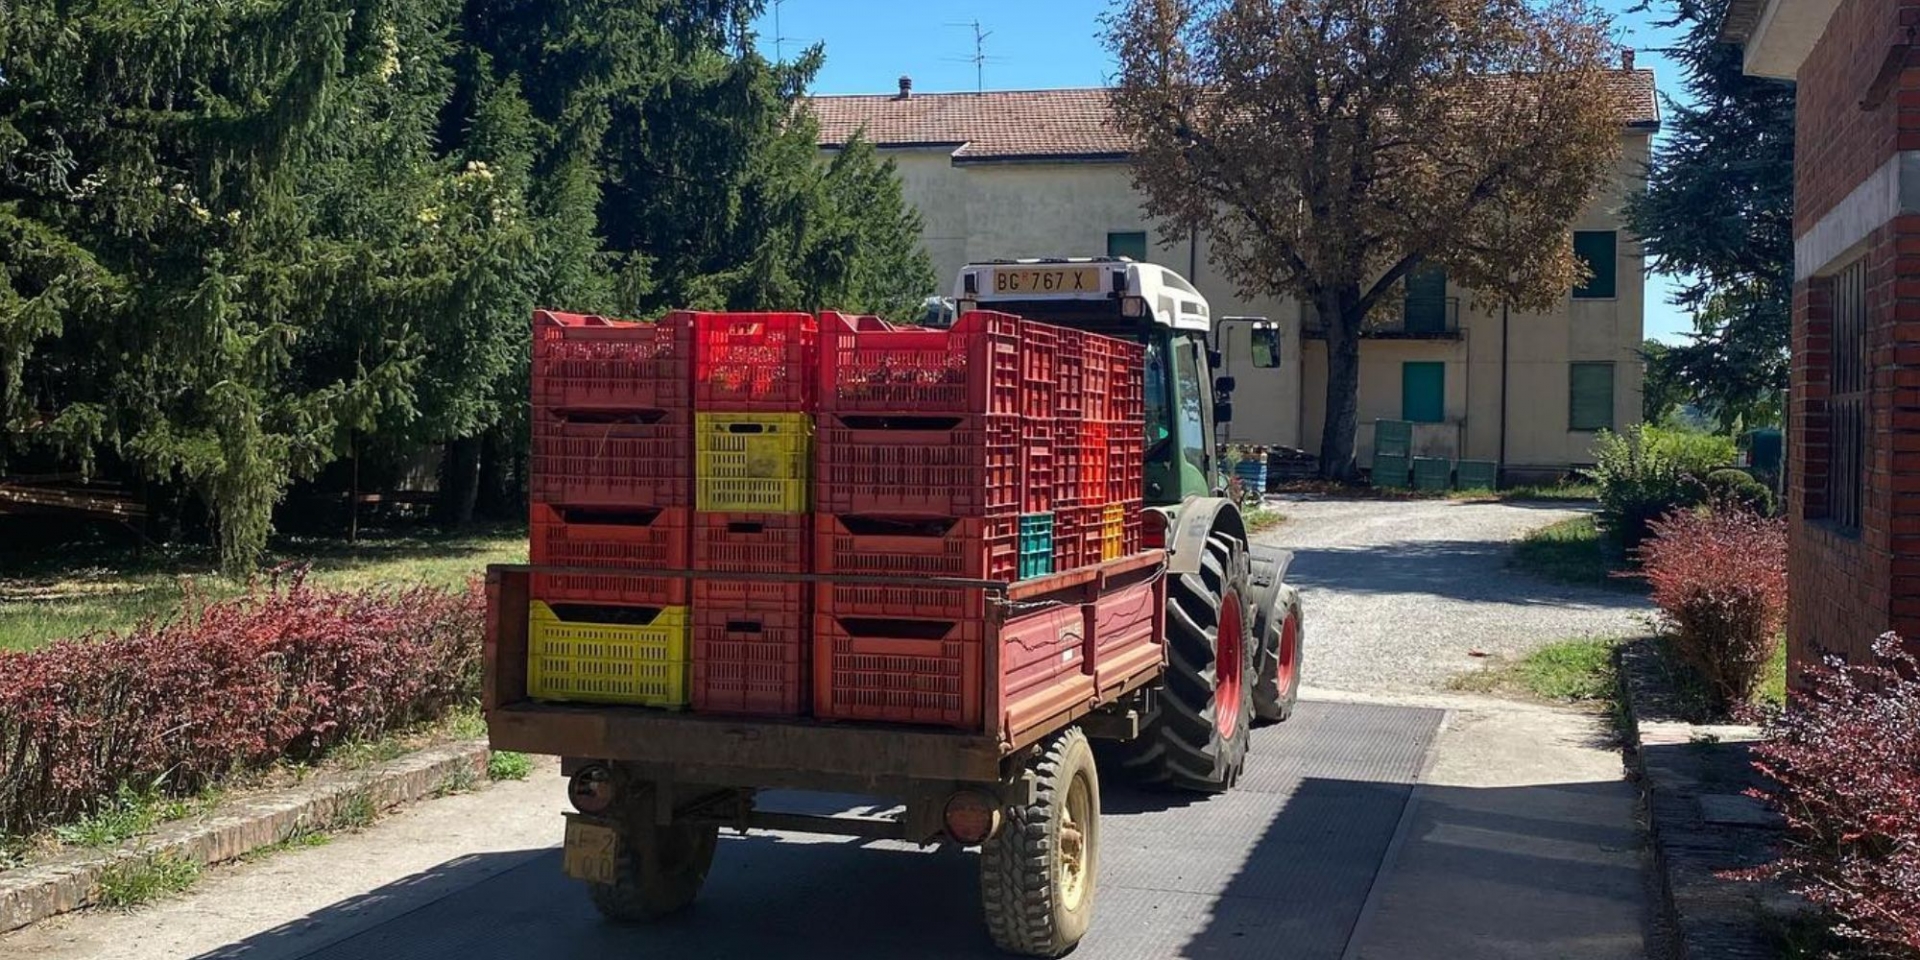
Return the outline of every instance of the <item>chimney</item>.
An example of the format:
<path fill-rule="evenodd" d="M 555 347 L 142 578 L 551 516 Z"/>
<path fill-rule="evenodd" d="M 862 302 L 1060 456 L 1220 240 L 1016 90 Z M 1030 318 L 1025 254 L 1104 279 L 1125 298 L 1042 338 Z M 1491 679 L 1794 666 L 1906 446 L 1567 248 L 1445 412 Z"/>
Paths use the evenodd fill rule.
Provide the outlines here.
<path fill-rule="evenodd" d="M 912 81 L 910 76 L 904 75 L 900 75 L 898 82 L 898 94 L 896 99 L 901 100 L 906 100 L 911 99 L 912 93 Z"/>
<path fill-rule="evenodd" d="M 1635 66 L 1635 50 L 1629 47 L 1624 49 L 1621 56 L 1622 70 L 1633 70 Z"/>

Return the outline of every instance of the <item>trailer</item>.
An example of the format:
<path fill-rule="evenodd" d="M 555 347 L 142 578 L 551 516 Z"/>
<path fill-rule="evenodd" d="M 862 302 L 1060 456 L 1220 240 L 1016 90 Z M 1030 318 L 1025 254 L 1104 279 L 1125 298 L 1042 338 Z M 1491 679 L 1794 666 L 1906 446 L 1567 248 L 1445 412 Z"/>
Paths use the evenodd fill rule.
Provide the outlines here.
<path fill-rule="evenodd" d="M 1091 339 L 1121 334 L 1132 362 L 1079 370 L 1064 362 L 1041 369 L 989 346 L 969 360 L 977 369 L 1006 361 L 1026 382 L 1067 383 L 1018 413 L 1020 463 L 1004 483 L 1002 420 L 954 423 L 944 410 L 795 397 L 820 411 L 821 445 L 806 476 L 789 478 L 837 512 L 812 514 L 808 562 L 783 561 L 779 537 L 740 563 L 629 549 L 619 564 L 590 563 L 537 537 L 533 563 L 489 568 L 484 703 L 493 748 L 559 756 L 568 784 L 564 864 L 610 920 L 644 923 L 683 908 L 698 896 L 722 829 L 796 831 L 980 848 L 981 908 L 993 942 L 1016 955 L 1060 956 L 1081 939 L 1092 921 L 1098 888 L 1102 775 L 1209 793 L 1232 789 L 1245 766 L 1252 724 L 1286 719 L 1297 701 L 1302 625 L 1298 596 L 1285 582 L 1286 555 L 1252 549 L 1236 503 L 1223 497 L 1211 447 L 1215 407 L 1232 385 L 1207 381 L 1206 313 L 1141 301 L 1153 265 L 1101 260 L 975 265 L 956 284 L 961 328 L 986 323 L 994 288 L 1018 304 L 1034 354 L 1047 349 L 1054 325 Z M 633 661 L 631 670 L 693 685 L 693 693 L 642 704 L 553 695 L 539 636 L 574 598 L 641 590 L 656 603 L 690 597 L 713 642 L 695 641 L 692 665 Z M 779 789 L 885 797 L 896 811 L 883 816 L 818 816 L 771 808 L 761 794 Z M 1147 505 L 1131 510 L 1044 494 L 1103 484 L 1109 462 L 1074 451 L 1132 449 L 1128 475 Z M 1111 411 L 1143 426 L 1133 447 L 1109 447 L 1079 403 L 1099 388 L 1122 398 Z M 632 629 L 611 625 L 574 630 L 572 656 L 605 657 Z M 800 654 L 739 659 L 732 637 L 802 636 Z M 898 481 L 965 467 L 983 480 L 949 496 Z M 966 375 L 933 380 L 974 406 L 999 403 Z M 831 331 L 894 333 L 876 320 L 822 316 Z M 893 484 L 855 467 L 885 459 Z M 777 596 L 815 597 L 807 610 L 789 611 Z M 869 564 L 911 549 L 922 563 Z M 649 513 L 649 537 L 679 528 Z M 944 446 L 920 433 L 958 430 Z M 622 483 L 667 483 L 667 474 Z M 831 369 L 814 381 L 834 389 Z M 886 344 L 920 343 L 907 333 Z"/>

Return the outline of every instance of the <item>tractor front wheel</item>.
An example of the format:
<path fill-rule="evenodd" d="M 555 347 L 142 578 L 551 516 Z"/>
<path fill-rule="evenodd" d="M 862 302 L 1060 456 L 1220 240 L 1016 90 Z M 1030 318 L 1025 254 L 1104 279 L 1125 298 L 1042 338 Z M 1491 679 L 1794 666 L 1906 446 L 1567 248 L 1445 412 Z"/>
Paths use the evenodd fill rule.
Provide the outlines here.
<path fill-rule="evenodd" d="M 1253 692 L 1255 715 L 1260 721 L 1281 722 L 1291 718 L 1297 704 L 1301 682 L 1301 667 L 1304 648 L 1304 623 L 1298 592 L 1290 586 L 1279 585 L 1279 593 L 1270 609 L 1259 618 L 1255 626 L 1258 649 L 1256 679 Z"/>

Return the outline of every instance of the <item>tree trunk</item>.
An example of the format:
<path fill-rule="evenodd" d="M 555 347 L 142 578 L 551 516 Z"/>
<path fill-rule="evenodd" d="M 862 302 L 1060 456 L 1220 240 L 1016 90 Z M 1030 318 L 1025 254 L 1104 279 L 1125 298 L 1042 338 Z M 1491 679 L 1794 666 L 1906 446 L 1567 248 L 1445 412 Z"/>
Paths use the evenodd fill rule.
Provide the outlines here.
<path fill-rule="evenodd" d="M 450 441 L 446 447 L 438 509 L 440 523 L 450 527 L 464 527 L 472 522 L 479 489 L 481 456 L 481 440 L 477 437 L 468 437 Z"/>
<path fill-rule="evenodd" d="M 1355 456 L 1358 410 L 1360 328 L 1364 319 L 1359 308 L 1360 295 L 1356 285 L 1345 285 L 1323 292 L 1319 307 L 1326 331 L 1327 361 L 1327 391 L 1320 454 L 1320 470 L 1322 478 L 1346 482 L 1356 481 L 1359 475 Z"/>

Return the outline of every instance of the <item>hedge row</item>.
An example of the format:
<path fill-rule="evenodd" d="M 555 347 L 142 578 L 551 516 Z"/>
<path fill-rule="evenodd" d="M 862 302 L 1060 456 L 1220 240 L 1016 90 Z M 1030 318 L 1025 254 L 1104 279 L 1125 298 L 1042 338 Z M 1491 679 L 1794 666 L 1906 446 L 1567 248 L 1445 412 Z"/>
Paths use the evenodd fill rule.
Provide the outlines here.
<path fill-rule="evenodd" d="M 129 632 L 68 640 L 30 652 L 0 654 L 0 834 L 23 834 L 84 815 L 123 785 L 188 794 L 237 771 L 262 768 L 284 758 L 306 759 L 338 744 L 439 716 L 476 692 L 485 598 L 476 585 L 455 593 L 427 588 L 346 592 L 313 588 L 296 576 L 284 585 L 270 586 Z"/>

